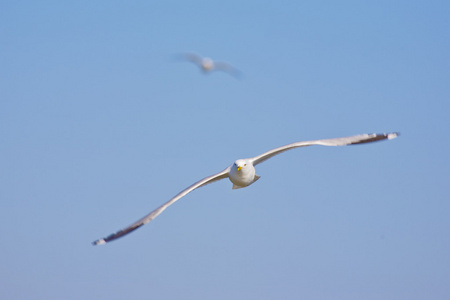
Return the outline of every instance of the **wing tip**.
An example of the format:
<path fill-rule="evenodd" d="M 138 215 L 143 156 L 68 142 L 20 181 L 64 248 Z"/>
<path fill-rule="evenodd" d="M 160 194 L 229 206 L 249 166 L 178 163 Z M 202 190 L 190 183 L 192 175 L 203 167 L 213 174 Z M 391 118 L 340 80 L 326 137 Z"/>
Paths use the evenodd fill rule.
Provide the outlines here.
<path fill-rule="evenodd" d="M 398 137 L 400 134 L 399 132 L 395 132 L 387 134 L 387 138 L 390 140 Z"/>
<path fill-rule="evenodd" d="M 104 239 L 100 239 L 98 240 L 97 240 L 93 242 L 92 241 L 92 245 L 101 245 L 106 244 L 106 241 Z"/>

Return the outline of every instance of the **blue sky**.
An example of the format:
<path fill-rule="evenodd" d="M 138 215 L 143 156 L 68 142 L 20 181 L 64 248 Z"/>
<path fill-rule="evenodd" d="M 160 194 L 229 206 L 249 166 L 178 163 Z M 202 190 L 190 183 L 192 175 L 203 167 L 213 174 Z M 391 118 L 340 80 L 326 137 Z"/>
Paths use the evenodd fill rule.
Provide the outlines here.
<path fill-rule="evenodd" d="M 446 299 L 450 298 L 449 137 L 450 4 L 444 1 L 286 1 L 279 2 L 241 1 L 152 1 L 106 1 L 66 3 L 58 1 L 17 1 L 0 3 L 0 299 L 322 299 Z M 256 167 L 261 180 L 246 189 L 231 190 L 231 182 L 224 180 L 196 190 L 166 210 L 159 218 L 129 235 L 104 246 L 92 247 L 91 242 L 134 222 L 194 182 L 222 170 L 236 159 L 254 156 L 276 147 L 296 141 L 399 130 L 401 137 L 387 142 L 347 147 L 310 147 L 289 151 Z M 202 74 L 194 65 L 173 59 L 178 53 L 192 52 L 229 62 L 244 72 L 240 81 L 224 73 Z"/>

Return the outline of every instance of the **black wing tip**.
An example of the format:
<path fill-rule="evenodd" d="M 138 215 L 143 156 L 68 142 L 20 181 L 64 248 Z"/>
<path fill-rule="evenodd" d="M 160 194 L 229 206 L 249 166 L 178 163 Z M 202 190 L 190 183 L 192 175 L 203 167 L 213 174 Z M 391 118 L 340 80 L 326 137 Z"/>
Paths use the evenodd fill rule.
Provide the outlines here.
<path fill-rule="evenodd" d="M 391 132 L 393 133 L 389 133 L 385 136 L 387 136 L 387 139 L 393 139 L 398 137 L 399 135 L 400 137 L 400 132 Z"/>
<path fill-rule="evenodd" d="M 119 238 L 135 230 L 143 225 L 144 225 L 144 223 L 140 223 L 140 224 L 135 225 L 123 230 L 117 231 L 119 232 L 114 233 L 109 236 L 105 238 L 99 239 L 91 243 L 95 246 L 95 245 L 99 245 L 106 244 L 106 243 Z"/>
<path fill-rule="evenodd" d="M 97 245 L 107 244 L 105 243 L 107 242 L 103 239 L 98 239 L 100 240 L 97 240 L 93 242 L 92 241 L 92 245 L 96 246 Z"/>
<path fill-rule="evenodd" d="M 387 133 L 378 133 L 370 134 L 371 136 L 383 138 L 389 139 L 393 139 L 399 136 L 401 134 L 398 132 L 391 132 Z"/>
<path fill-rule="evenodd" d="M 373 142 L 385 140 L 389 140 L 397 138 L 400 134 L 399 132 L 392 132 L 390 133 L 377 133 L 362 135 L 363 138 L 360 140 L 351 143 L 348 145 L 352 145 L 361 144 Z"/>

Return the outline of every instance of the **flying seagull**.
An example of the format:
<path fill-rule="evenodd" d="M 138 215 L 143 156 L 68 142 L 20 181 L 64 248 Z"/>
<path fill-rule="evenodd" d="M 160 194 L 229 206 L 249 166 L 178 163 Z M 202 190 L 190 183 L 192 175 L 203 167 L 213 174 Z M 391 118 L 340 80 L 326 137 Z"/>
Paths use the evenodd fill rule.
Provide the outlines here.
<path fill-rule="evenodd" d="M 195 64 L 205 73 L 209 73 L 216 70 L 221 71 L 228 73 L 233 76 L 238 77 L 242 74 L 241 73 L 240 71 L 229 64 L 224 62 L 219 62 L 215 61 L 208 57 L 202 57 L 198 55 L 191 53 L 182 56 L 184 59 L 189 61 Z"/>
<path fill-rule="evenodd" d="M 141 219 L 123 229 L 104 238 L 94 241 L 92 245 L 99 245 L 119 238 L 133 231 L 154 219 L 168 207 L 192 191 L 207 184 L 223 179 L 228 178 L 233 184 L 232 189 L 237 189 L 246 187 L 252 184 L 260 178 L 255 171 L 255 166 L 274 156 L 291 149 L 302 147 L 315 145 L 330 146 L 341 146 L 366 143 L 378 141 L 386 139 L 395 139 L 400 133 L 389 133 L 387 134 L 364 134 L 347 137 L 298 142 L 275 148 L 253 158 L 241 159 L 236 160 L 233 164 L 222 171 L 213 175 L 207 177 L 193 184 L 179 193 L 174 197 Z"/>

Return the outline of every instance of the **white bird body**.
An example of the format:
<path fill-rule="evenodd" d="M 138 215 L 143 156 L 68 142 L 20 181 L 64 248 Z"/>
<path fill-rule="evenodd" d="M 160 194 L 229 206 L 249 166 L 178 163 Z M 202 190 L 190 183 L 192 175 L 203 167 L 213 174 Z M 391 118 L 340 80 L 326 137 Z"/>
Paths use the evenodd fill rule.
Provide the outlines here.
<path fill-rule="evenodd" d="M 254 167 L 251 159 L 240 159 L 230 166 L 229 179 L 233 184 L 233 189 L 237 189 L 249 186 L 250 185 L 260 178 L 260 176 L 256 175 L 256 171 Z"/>
<path fill-rule="evenodd" d="M 218 173 L 207 177 L 193 184 L 179 193 L 174 197 L 141 219 L 121 230 L 106 237 L 93 242 L 94 245 L 103 244 L 121 237 L 133 231 L 154 219 L 168 207 L 195 189 L 216 181 L 227 178 L 233 183 L 233 189 L 237 189 L 246 187 L 252 184 L 261 177 L 256 175 L 255 166 L 274 156 L 291 149 L 302 147 L 315 145 L 330 146 L 340 146 L 373 142 L 387 139 L 389 140 L 397 137 L 399 133 L 389 133 L 387 134 L 365 134 L 347 137 L 298 142 L 279 147 L 268 151 L 262 154 L 252 158 L 242 159 L 237 160 L 230 166 Z"/>
<path fill-rule="evenodd" d="M 205 58 L 201 58 L 200 63 L 200 67 L 201 67 L 203 71 L 207 72 L 208 71 L 212 71 L 214 68 L 214 63 L 212 59 L 207 57 L 203 57 Z"/>
<path fill-rule="evenodd" d="M 208 57 L 202 57 L 193 53 L 189 53 L 182 56 L 182 58 L 191 62 L 198 66 L 204 73 L 210 73 L 213 71 L 222 71 L 236 77 L 241 77 L 241 72 L 237 69 L 229 64 L 228 63 L 215 61 Z"/>

